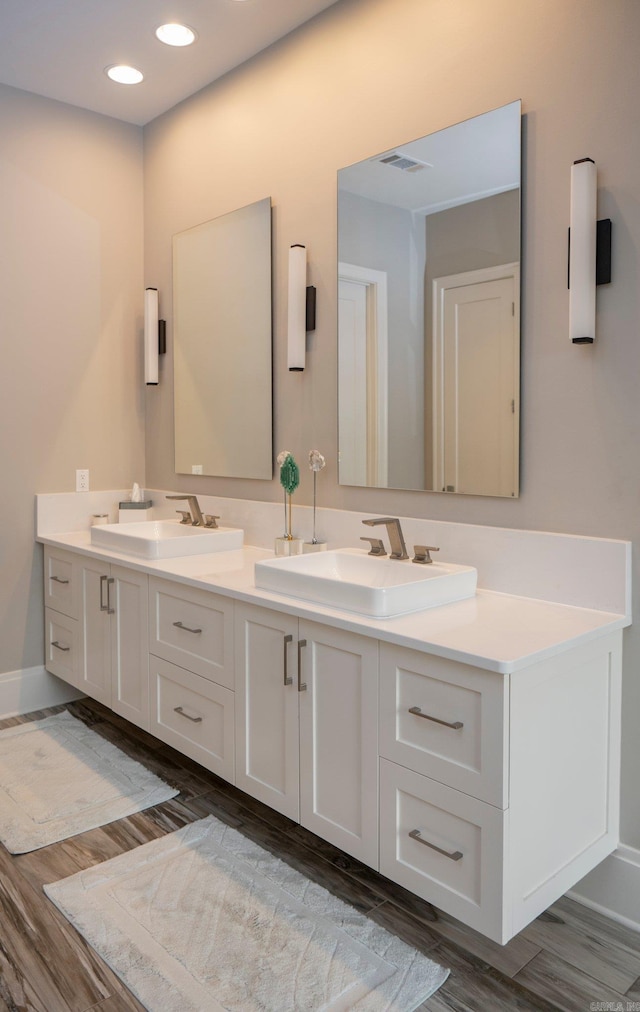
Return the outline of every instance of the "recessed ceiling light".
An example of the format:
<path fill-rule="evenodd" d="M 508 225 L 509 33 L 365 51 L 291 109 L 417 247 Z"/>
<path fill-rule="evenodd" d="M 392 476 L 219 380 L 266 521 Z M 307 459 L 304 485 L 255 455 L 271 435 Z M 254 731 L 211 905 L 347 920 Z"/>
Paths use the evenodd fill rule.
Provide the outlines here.
<path fill-rule="evenodd" d="M 155 34 L 160 41 L 168 45 L 179 47 L 187 46 L 193 43 L 196 37 L 196 33 L 188 26 L 177 23 L 168 23 L 158 27 Z"/>
<path fill-rule="evenodd" d="M 127 84 L 135 84 L 140 83 L 143 79 L 143 74 L 137 69 L 133 67 L 125 65 L 116 65 L 105 68 L 105 72 L 110 79 L 118 83 Z"/>

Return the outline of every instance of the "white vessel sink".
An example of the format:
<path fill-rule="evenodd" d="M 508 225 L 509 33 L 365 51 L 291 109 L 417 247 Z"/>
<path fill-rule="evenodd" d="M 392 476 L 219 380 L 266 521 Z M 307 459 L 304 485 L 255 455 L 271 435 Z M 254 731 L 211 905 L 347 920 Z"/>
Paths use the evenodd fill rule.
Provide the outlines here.
<path fill-rule="evenodd" d="M 315 554 L 265 560 L 255 564 L 255 585 L 260 588 L 380 618 L 385 618 L 442 605 L 474 596 L 477 584 L 477 570 L 473 567 L 435 562 L 425 565 L 371 556 L 359 549 L 341 549 Z"/>
<path fill-rule="evenodd" d="M 91 528 L 91 543 L 98 547 L 149 559 L 162 559 L 241 548 L 243 544 L 243 529 L 222 527 L 216 528 L 205 528 L 182 524 L 177 520 L 161 520 L 101 525 Z"/>

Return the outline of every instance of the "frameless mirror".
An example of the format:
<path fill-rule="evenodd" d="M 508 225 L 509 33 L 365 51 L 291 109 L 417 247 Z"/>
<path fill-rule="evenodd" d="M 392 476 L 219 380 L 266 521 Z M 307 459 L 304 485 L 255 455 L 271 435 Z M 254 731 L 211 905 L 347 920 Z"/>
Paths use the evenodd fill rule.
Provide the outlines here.
<path fill-rule="evenodd" d="M 173 236 L 174 408 L 176 473 L 271 479 L 273 471 L 272 426 L 271 198 L 264 199 Z"/>
<path fill-rule="evenodd" d="M 343 484 L 502 496 L 518 496 L 519 450 L 521 105 L 518 101 L 344 168 L 338 174 L 339 483 Z"/>

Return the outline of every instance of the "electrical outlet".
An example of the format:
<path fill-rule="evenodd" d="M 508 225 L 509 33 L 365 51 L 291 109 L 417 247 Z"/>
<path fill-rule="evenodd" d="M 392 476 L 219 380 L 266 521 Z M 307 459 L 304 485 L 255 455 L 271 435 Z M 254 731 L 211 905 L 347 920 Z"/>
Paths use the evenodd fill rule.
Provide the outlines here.
<path fill-rule="evenodd" d="M 193 464 L 192 466 L 191 473 L 194 474 L 198 474 L 202 475 L 203 473 L 203 465 L 201 464 Z"/>
<path fill-rule="evenodd" d="M 76 469 L 76 492 L 89 492 L 89 469 Z"/>

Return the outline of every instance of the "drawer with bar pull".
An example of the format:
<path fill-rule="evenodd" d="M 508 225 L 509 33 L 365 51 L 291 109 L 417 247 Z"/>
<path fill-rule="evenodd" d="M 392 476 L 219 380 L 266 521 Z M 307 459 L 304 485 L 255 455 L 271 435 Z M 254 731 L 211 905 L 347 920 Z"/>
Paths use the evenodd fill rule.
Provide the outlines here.
<path fill-rule="evenodd" d="M 508 806 L 508 766 L 504 760 L 508 738 L 508 681 L 503 675 L 408 649 L 381 643 L 380 658 L 380 719 L 379 735 L 381 756 L 501 808 Z"/>
<path fill-rule="evenodd" d="M 494 807 L 397 765 L 380 759 L 380 872 L 384 875 L 468 924 L 494 937 L 500 934 L 503 900 L 503 856 L 507 814 Z"/>
<path fill-rule="evenodd" d="M 150 732 L 157 737 L 229 782 L 234 784 L 234 692 L 163 660 L 150 656 Z"/>
<path fill-rule="evenodd" d="M 234 684 L 233 655 L 233 601 L 220 595 L 153 577 L 150 581 L 150 615 L 149 650 L 154 654 L 228 688 L 232 688 Z"/>
<path fill-rule="evenodd" d="M 72 554 L 61 550 L 45 547 L 44 554 L 44 605 L 72 618 L 78 618 L 79 614 L 75 560 Z"/>
<path fill-rule="evenodd" d="M 78 622 L 74 619 L 59 613 L 50 608 L 45 608 L 45 643 L 46 655 L 45 664 L 46 670 L 78 688 L 80 677 L 78 635 Z"/>

